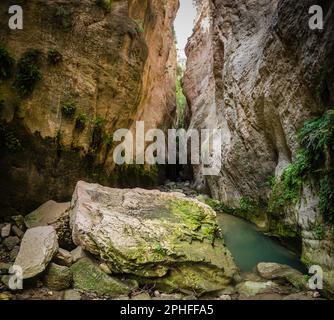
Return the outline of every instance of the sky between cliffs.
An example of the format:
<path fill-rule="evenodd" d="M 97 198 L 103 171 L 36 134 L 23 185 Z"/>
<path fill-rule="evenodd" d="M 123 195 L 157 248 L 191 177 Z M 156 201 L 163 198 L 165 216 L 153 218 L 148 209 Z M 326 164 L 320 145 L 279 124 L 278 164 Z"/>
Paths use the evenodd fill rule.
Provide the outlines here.
<path fill-rule="evenodd" d="M 196 9 L 193 4 L 193 0 L 180 0 L 180 8 L 177 15 L 174 25 L 175 30 L 177 39 L 177 43 L 178 55 L 180 61 L 186 59 L 185 50 L 184 52 L 187 42 L 188 38 L 192 35 L 192 31 L 194 26 L 194 22 L 196 17 Z"/>

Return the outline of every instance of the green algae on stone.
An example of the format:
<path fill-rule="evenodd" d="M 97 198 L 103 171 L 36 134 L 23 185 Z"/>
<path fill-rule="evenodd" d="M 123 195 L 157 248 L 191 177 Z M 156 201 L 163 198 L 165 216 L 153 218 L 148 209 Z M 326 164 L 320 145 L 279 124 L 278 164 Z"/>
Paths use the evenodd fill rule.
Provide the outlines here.
<path fill-rule="evenodd" d="M 201 206 L 196 202 L 185 199 L 179 199 L 170 201 L 170 209 L 173 214 L 181 219 L 181 222 L 185 224 L 190 231 L 195 231 L 204 236 L 202 238 L 207 238 L 212 242 L 219 237 L 219 229 L 216 218 L 212 211 Z"/>
<path fill-rule="evenodd" d="M 131 292 L 131 288 L 122 282 L 118 279 L 111 277 L 106 274 L 92 261 L 88 258 L 83 258 L 70 267 L 73 274 L 73 284 L 74 288 L 85 291 L 94 293 L 102 297 L 113 297 L 121 295 L 128 294 Z"/>
<path fill-rule="evenodd" d="M 231 274 L 226 274 L 224 269 L 219 269 L 206 265 L 197 264 L 193 265 L 182 265 L 171 269 L 168 276 L 155 280 L 155 288 L 164 292 L 170 293 L 179 291 L 188 294 L 195 294 L 199 296 L 205 293 L 218 291 L 228 286 L 230 282 L 230 278 Z"/>
<path fill-rule="evenodd" d="M 112 273 L 133 277 L 143 284 L 152 283 L 160 283 L 165 287 L 167 280 L 169 289 L 182 288 L 201 294 L 206 291 L 222 289 L 231 281 L 237 269 L 230 253 L 224 244 L 218 224 L 215 212 L 208 206 L 194 199 L 189 199 L 178 193 L 165 193 L 155 190 L 131 189 L 112 189 L 79 181 L 72 202 L 71 214 L 72 236 L 75 244 L 83 247 L 92 254 L 97 255 L 107 264 Z M 213 285 L 204 285 L 210 279 L 215 279 Z M 188 274 L 194 276 L 190 279 L 185 276 L 186 272 L 182 270 L 189 270 Z"/>
<path fill-rule="evenodd" d="M 46 272 L 45 279 L 45 283 L 48 288 L 52 290 L 58 291 L 67 289 L 71 286 L 72 280 L 72 274 L 69 268 L 65 266 L 61 266 L 54 263 L 51 263 L 48 267 Z"/>

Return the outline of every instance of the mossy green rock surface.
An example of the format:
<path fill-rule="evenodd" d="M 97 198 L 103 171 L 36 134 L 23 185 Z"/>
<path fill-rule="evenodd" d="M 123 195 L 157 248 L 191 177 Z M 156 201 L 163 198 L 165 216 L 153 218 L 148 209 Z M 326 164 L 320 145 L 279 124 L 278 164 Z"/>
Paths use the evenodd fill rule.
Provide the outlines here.
<path fill-rule="evenodd" d="M 117 297 L 115 296 L 130 294 L 131 288 L 117 279 L 109 276 L 102 271 L 95 263 L 88 258 L 84 258 L 73 264 L 71 269 L 73 276 L 73 284 L 74 288 L 85 291 L 94 293 L 102 297 Z"/>
<path fill-rule="evenodd" d="M 72 274 L 69 268 L 65 266 L 61 266 L 54 263 L 52 263 L 48 266 L 44 281 L 47 287 L 52 290 L 58 291 L 67 289 L 71 286 L 72 280 Z"/>
<path fill-rule="evenodd" d="M 228 285 L 236 272 L 236 268 L 232 256 L 225 246 L 216 219 L 216 214 L 210 207 L 196 200 L 187 198 L 183 195 L 178 193 L 164 193 L 155 190 L 151 191 L 140 189 L 113 189 L 83 182 L 78 182 L 72 201 L 71 217 L 72 235 L 75 243 L 91 253 L 100 257 L 106 262 L 113 274 L 124 274 L 135 277 L 139 282 L 154 283 L 167 291 L 194 291 L 199 294 L 222 289 Z"/>

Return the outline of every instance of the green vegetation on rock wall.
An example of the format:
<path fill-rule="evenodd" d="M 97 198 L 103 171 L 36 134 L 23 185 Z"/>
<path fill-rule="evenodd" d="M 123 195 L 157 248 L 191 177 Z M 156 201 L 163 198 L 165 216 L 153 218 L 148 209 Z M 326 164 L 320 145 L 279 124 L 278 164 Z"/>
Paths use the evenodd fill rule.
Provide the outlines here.
<path fill-rule="evenodd" d="M 299 134 L 299 139 L 301 148 L 294 162 L 285 169 L 281 178 L 274 181 L 272 189 L 272 195 L 269 204 L 269 212 L 274 213 L 284 209 L 287 206 L 296 205 L 300 200 L 304 183 L 311 182 L 316 185 L 320 201 L 319 204 L 319 210 L 327 222 L 334 223 L 334 183 L 333 162 L 334 140 L 334 110 L 330 110 L 321 117 L 306 121 Z"/>
<path fill-rule="evenodd" d="M 0 80 L 6 79 L 10 78 L 13 72 L 13 69 L 15 64 L 15 60 L 14 59 L 6 48 L 2 47 L 0 47 Z"/>
<path fill-rule="evenodd" d="M 35 87 L 38 81 L 42 80 L 42 75 L 40 70 L 39 61 L 41 53 L 37 50 L 33 49 L 29 49 L 23 56 L 19 61 L 17 67 L 17 71 L 15 79 L 14 86 L 17 92 L 20 97 L 26 97 L 31 94 Z"/>
<path fill-rule="evenodd" d="M 187 106 L 187 103 L 186 98 L 183 92 L 182 85 L 182 80 L 184 73 L 183 67 L 179 65 L 177 69 L 176 90 L 176 99 L 177 107 L 178 121 L 177 125 L 179 129 L 184 127 L 185 114 Z"/>

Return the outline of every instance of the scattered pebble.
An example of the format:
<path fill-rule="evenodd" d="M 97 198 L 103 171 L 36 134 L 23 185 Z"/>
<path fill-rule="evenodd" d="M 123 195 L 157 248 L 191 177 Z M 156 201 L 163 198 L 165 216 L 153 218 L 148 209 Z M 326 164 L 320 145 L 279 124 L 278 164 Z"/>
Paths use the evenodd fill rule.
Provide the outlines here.
<path fill-rule="evenodd" d="M 4 238 L 9 237 L 10 235 L 11 228 L 11 224 L 6 224 L 2 227 L 1 232 L 1 237 Z"/>
<path fill-rule="evenodd" d="M 71 290 L 68 290 L 64 291 L 63 299 L 65 300 L 69 300 L 74 301 L 81 300 L 81 295 L 78 291 L 70 289 Z"/>
<path fill-rule="evenodd" d="M 16 246 L 11 250 L 10 255 L 10 261 L 13 262 L 14 262 L 19 252 L 20 248 L 19 246 Z"/>
<path fill-rule="evenodd" d="M 13 234 L 20 238 L 22 238 L 24 234 L 24 233 L 20 228 L 15 225 L 14 226 L 13 224 L 12 229 Z"/>
<path fill-rule="evenodd" d="M 3 243 L 6 248 L 10 251 L 14 249 L 20 242 L 20 239 L 16 236 L 10 236 L 12 237 L 8 237 L 4 239 Z"/>

